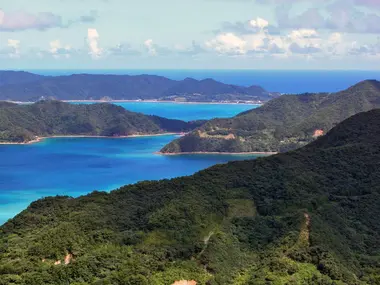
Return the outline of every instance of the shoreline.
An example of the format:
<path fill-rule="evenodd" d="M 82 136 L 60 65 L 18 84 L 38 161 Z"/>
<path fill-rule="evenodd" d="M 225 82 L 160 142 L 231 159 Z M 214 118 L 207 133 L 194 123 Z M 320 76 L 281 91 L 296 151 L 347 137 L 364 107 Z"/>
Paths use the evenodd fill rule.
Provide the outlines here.
<path fill-rule="evenodd" d="M 170 153 L 156 152 L 154 153 L 158 155 L 171 156 L 185 155 L 202 154 L 207 155 L 211 154 L 222 155 L 274 155 L 279 153 L 277 152 L 180 152 Z"/>
<path fill-rule="evenodd" d="M 82 103 L 80 102 L 87 103 L 163 103 L 184 104 L 215 104 L 236 105 L 263 105 L 263 103 L 243 102 L 245 103 L 229 102 L 199 102 L 195 101 L 183 102 L 178 101 L 160 100 L 162 101 L 156 100 L 108 100 L 110 101 L 104 100 L 61 100 L 61 101 L 69 103 L 73 103 L 77 102 Z"/>
<path fill-rule="evenodd" d="M 188 102 L 168 101 L 146 100 L 109 100 L 111 101 L 103 100 L 56 100 L 59 101 L 69 103 L 163 103 L 184 104 L 211 104 L 217 105 L 215 104 L 236 105 L 256 105 L 260 106 L 264 104 L 265 103 L 260 103 L 246 102 L 242 103 L 232 102 L 200 102 L 192 101 Z M 23 101 L 15 101 L 5 100 L 5 102 L 7 102 L 17 104 L 32 104 L 37 102 Z"/>
<path fill-rule="evenodd" d="M 35 139 L 30 141 L 24 142 L 0 142 L 0 145 L 26 145 L 31 144 L 38 143 L 46 139 L 59 138 L 96 138 L 117 139 L 130 138 L 151 137 L 161 136 L 172 135 L 183 135 L 180 133 L 161 133 L 157 134 L 140 134 L 124 136 L 110 136 L 90 135 L 58 135 L 43 137 L 38 137 Z"/>

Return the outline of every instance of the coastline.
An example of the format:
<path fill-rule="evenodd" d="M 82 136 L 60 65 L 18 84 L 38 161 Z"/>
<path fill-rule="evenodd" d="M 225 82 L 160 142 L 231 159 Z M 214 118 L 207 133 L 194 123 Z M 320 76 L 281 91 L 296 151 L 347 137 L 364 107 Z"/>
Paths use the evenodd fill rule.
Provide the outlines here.
<path fill-rule="evenodd" d="M 42 141 L 46 139 L 55 138 L 96 138 L 117 139 L 130 138 L 151 137 L 159 136 L 174 135 L 181 135 L 181 133 L 159 133 L 157 134 L 139 134 L 124 136 L 110 136 L 90 135 L 58 135 L 42 137 L 38 137 L 33 140 L 25 142 L 0 142 L 0 145 L 25 145 L 37 143 Z"/>
<path fill-rule="evenodd" d="M 146 100 L 92 100 L 57 100 L 62 102 L 71 103 L 164 103 L 185 104 L 208 104 L 215 105 L 219 104 L 232 105 L 253 105 L 260 106 L 264 104 L 265 103 L 244 102 L 245 103 L 231 102 L 198 102 L 194 101 L 188 102 L 168 101 Z M 24 101 L 17 101 L 5 100 L 5 102 L 7 102 L 17 104 L 32 104 L 36 102 Z"/>
<path fill-rule="evenodd" d="M 208 155 L 212 154 L 219 155 L 274 155 L 279 153 L 277 152 L 180 152 L 170 153 L 156 152 L 154 153 L 158 155 L 171 156 L 186 155 L 201 154 Z"/>
<path fill-rule="evenodd" d="M 82 103 L 80 102 L 87 103 L 129 103 L 133 102 L 138 103 L 164 103 L 185 104 L 216 104 L 237 105 L 263 105 L 263 103 L 246 102 L 242 103 L 234 102 L 199 102 L 195 101 L 183 102 L 177 101 L 161 100 L 163 101 L 155 100 L 108 100 L 110 101 L 104 100 L 61 100 L 61 101 L 69 103 L 73 103 L 77 102 Z"/>

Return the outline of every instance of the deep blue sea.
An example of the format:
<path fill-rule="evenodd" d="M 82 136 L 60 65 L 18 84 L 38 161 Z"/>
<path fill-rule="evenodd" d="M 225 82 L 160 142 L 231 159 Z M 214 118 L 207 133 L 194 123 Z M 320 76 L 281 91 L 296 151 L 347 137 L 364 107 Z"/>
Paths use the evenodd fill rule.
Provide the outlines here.
<path fill-rule="evenodd" d="M 60 195 L 78 196 L 86 194 L 94 190 L 112 190 L 126 184 L 134 183 L 143 180 L 154 180 L 189 175 L 216 164 L 234 160 L 255 158 L 257 156 L 237 155 L 197 155 L 163 156 L 154 153 L 176 137 L 171 135 L 166 136 L 112 139 L 102 138 L 60 138 L 48 139 L 36 144 L 26 145 L 0 145 L 0 225 L 24 209 L 33 201 L 42 197 Z M 183 120 L 206 119 L 216 117 L 232 116 L 242 111 L 257 107 L 252 105 L 222 104 L 199 104 L 151 103 L 132 103 L 121 104 L 129 109 L 147 114 L 154 114 Z"/>
<path fill-rule="evenodd" d="M 363 80 L 370 79 L 375 79 L 380 80 L 380 70 L 374 71 L 355 71 L 351 70 L 347 71 L 343 70 L 328 71 L 320 70 L 315 71 L 311 70 L 28 70 L 32 72 L 44 75 L 69 75 L 75 73 L 112 74 L 127 74 L 131 75 L 148 74 L 161 75 L 175 80 L 179 80 L 190 77 L 200 80 L 200 79 L 211 78 L 225 83 L 246 86 L 255 85 L 259 85 L 270 91 L 274 91 L 284 93 L 326 92 L 334 92 L 345 89 Z"/>

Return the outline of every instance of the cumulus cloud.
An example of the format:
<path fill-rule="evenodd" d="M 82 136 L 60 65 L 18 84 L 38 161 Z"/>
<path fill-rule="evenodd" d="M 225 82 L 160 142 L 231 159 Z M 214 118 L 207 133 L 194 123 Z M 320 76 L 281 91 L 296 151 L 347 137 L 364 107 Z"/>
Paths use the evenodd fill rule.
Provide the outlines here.
<path fill-rule="evenodd" d="M 144 46 L 145 46 L 147 50 L 150 55 L 155 56 L 157 55 L 157 52 L 155 44 L 154 44 L 152 39 L 149 39 L 144 42 Z"/>
<path fill-rule="evenodd" d="M 125 56 L 136 55 L 140 55 L 141 53 L 137 50 L 133 49 L 130 44 L 124 43 L 122 44 L 118 44 L 117 46 L 109 48 L 107 51 L 109 55 L 118 56 Z"/>
<path fill-rule="evenodd" d="M 62 46 L 60 40 L 55 40 L 49 43 L 50 47 L 49 51 L 51 55 L 55 58 L 59 58 L 63 57 L 68 58 L 71 56 L 72 51 L 72 47 L 69 45 Z"/>
<path fill-rule="evenodd" d="M 353 42 L 349 50 L 349 54 L 352 55 L 357 56 L 359 55 L 372 56 L 380 57 L 380 38 L 378 38 L 377 42 L 373 44 L 358 44 L 357 42 Z"/>
<path fill-rule="evenodd" d="M 254 28 L 258 28 L 262 30 L 268 27 L 269 26 L 269 22 L 264 19 L 258 17 L 257 19 L 253 19 L 249 21 L 250 26 Z"/>
<path fill-rule="evenodd" d="M 24 11 L 20 11 L 10 12 L 6 13 L 4 10 L 0 9 L 0 31 L 16 31 L 32 29 L 43 30 L 51 28 L 66 28 L 74 24 L 79 23 L 85 23 L 94 22 L 97 17 L 96 11 L 91 11 L 90 15 L 85 15 L 80 17 L 76 19 L 72 19 L 64 23 L 61 16 L 54 14 L 50 12 L 43 12 L 35 14 L 29 13 Z"/>
<path fill-rule="evenodd" d="M 87 37 L 87 42 L 89 50 L 89 53 L 93 59 L 96 59 L 100 58 L 104 50 L 99 47 L 99 35 L 97 30 L 93 28 L 89 28 L 88 30 Z"/>
<path fill-rule="evenodd" d="M 279 28 L 284 29 L 297 29 L 302 28 L 332 30 L 330 31 L 353 33 L 380 33 L 380 17 L 377 13 L 365 12 L 352 5 L 348 5 L 346 0 L 339 0 L 330 5 L 328 5 L 323 8 L 311 8 L 301 13 L 294 15 L 290 14 L 291 6 L 278 6 L 276 9 L 276 16 Z"/>
<path fill-rule="evenodd" d="M 271 34 L 265 27 L 271 26 L 266 20 L 260 21 L 252 21 L 254 27 L 259 27 L 256 33 L 243 34 L 225 33 L 220 33 L 213 38 L 205 42 L 205 46 L 209 49 L 220 54 L 229 55 L 252 56 L 262 57 L 263 55 L 287 57 L 292 56 L 307 56 L 309 59 L 311 55 L 316 56 L 332 56 L 338 54 L 347 54 L 347 44 L 343 40 L 343 35 L 337 32 L 331 33 L 321 33 L 314 29 L 293 29 L 281 34 Z"/>
<path fill-rule="evenodd" d="M 221 34 L 210 40 L 205 43 L 206 47 L 207 47 L 216 51 L 219 53 L 226 54 L 245 54 L 247 50 L 246 49 L 247 42 L 241 38 L 237 36 L 232 33 L 228 33 L 224 34 Z"/>
<path fill-rule="evenodd" d="M 226 22 L 222 23 L 222 25 L 220 29 L 214 31 L 215 34 L 226 33 L 228 32 L 231 33 L 239 35 L 253 34 L 264 30 L 269 32 L 272 34 L 277 34 L 280 32 L 278 28 L 274 25 L 270 25 L 269 22 L 262 18 L 258 17 L 258 18 L 245 21 L 230 22 Z"/>
<path fill-rule="evenodd" d="M 297 43 L 293 42 L 295 43 L 290 44 L 289 49 L 292 53 L 299 54 L 312 54 L 317 53 L 322 51 L 321 48 L 311 45 L 306 45 L 302 46 Z"/>
<path fill-rule="evenodd" d="M 8 39 L 8 45 L 7 43 L 9 50 L 9 56 L 12 58 L 19 58 L 20 56 L 20 41 L 18 40 L 12 39 Z"/>

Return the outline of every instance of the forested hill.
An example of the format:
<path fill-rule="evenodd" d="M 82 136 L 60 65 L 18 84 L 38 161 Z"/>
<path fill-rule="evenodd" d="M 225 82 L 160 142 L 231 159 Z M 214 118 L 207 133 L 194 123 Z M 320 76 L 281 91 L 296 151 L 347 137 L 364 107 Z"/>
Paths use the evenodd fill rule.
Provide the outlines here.
<path fill-rule="evenodd" d="M 121 107 L 112 104 L 104 103 L 100 104 L 78 105 L 71 104 L 58 101 L 41 101 L 33 104 L 21 105 L 5 102 L 0 102 L 0 142 L 27 142 L 33 140 L 37 137 L 60 135 L 78 135 L 101 136 L 120 136 L 163 133 L 168 132 L 187 132 L 201 125 L 204 121 L 186 122 L 177 120 L 173 120 L 155 116 L 149 116 L 128 111 Z"/>
<path fill-rule="evenodd" d="M 35 74 L 27 72 L 21 71 L 1 71 L 0 69 L 0 86 L 14 84 L 21 84 L 40 80 L 44 78 L 46 77 Z"/>
<path fill-rule="evenodd" d="M 360 83 L 341 92 L 335 93 L 292 95 L 285 95 L 270 101 L 259 108 L 242 113 L 230 119 L 218 119 L 212 120 L 193 132 L 169 144 L 161 150 L 165 153 L 201 152 L 281 152 L 302 146 L 330 130 L 334 125 L 355 114 L 376 108 L 380 108 L 380 81 L 368 80 Z"/>
<path fill-rule="evenodd" d="M 197 102 L 226 101 L 267 101 L 280 95 L 279 93 L 271 93 L 258 86 L 253 86 L 247 87 L 225 84 L 211 79 L 197 80 L 189 78 L 178 81 L 169 79 L 161 76 L 149 75 L 139 75 L 135 76 L 125 75 L 109 75 L 79 74 L 67 76 L 51 76 L 47 77 L 24 72 L 0 71 L 0 100 L 21 101 L 36 101 L 42 99 L 71 100 L 150 100 L 175 100 Z"/>
<path fill-rule="evenodd" d="M 97 192 L 75 199 L 68 197 L 46 198 L 33 203 L 23 212 L 0 228 L 0 284 L 55 285 L 78 284 L 84 285 L 107 284 L 117 285 L 128 284 L 172 284 L 177 280 L 193 280 L 202 285 L 249 284 L 380 284 L 380 128 L 380 109 L 351 117 L 334 128 L 325 136 L 305 147 L 291 152 L 250 161 L 234 162 L 213 167 L 189 177 L 153 182 L 146 182 L 124 187 L 110 193 Z"/>

